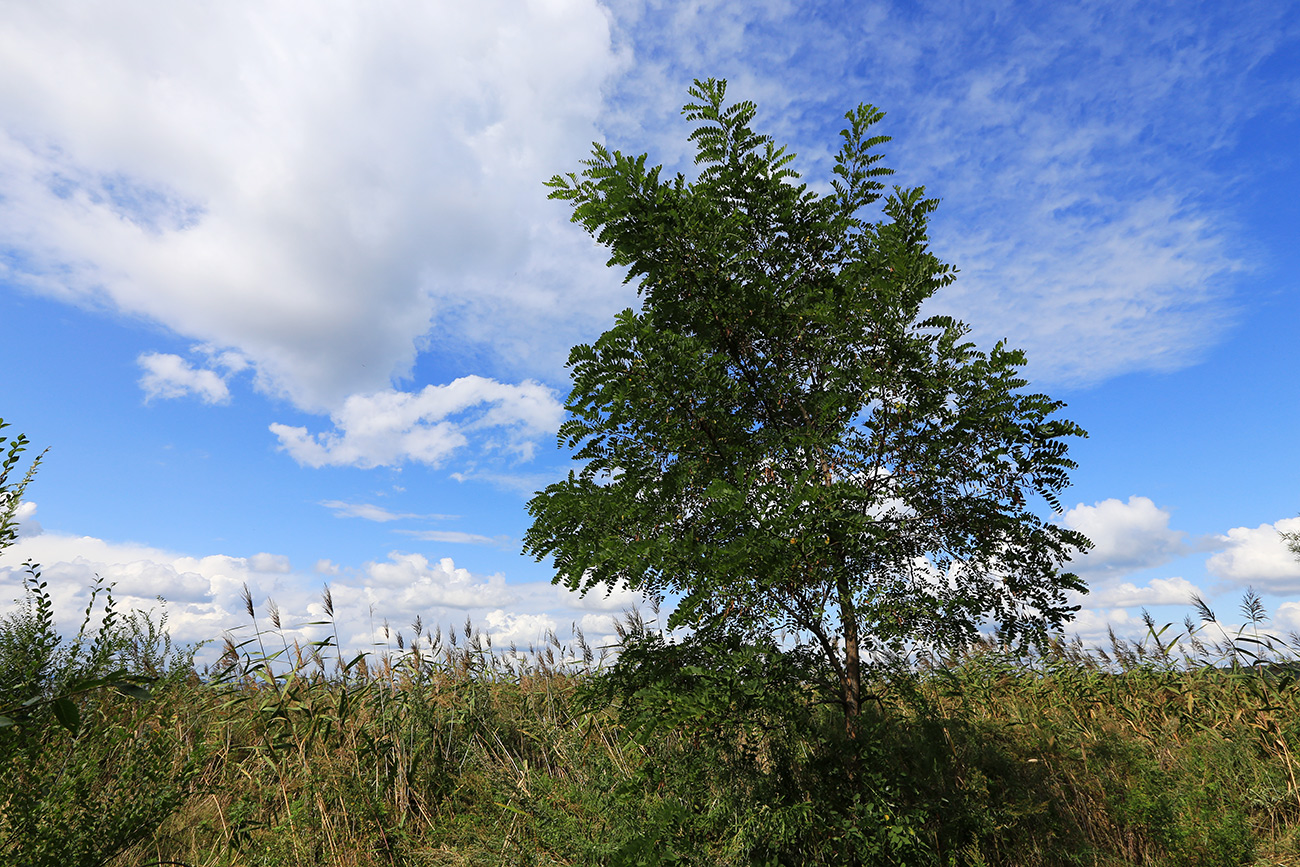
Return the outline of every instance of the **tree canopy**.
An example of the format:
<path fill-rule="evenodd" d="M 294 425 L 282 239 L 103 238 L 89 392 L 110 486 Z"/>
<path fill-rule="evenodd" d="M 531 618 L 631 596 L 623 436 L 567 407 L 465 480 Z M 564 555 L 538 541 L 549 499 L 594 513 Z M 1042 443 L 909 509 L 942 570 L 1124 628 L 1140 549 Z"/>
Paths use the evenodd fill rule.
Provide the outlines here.
<path fill-rule="evenodd" d="M 725 81 L 696 81 L 685 109 L 700 171 L 694 181 L 597 144 L 580 172 L 554 176 L 547 185 L 639 288 L 640 310 L 627 309 L 594 344 L 575 346 L 568 360 L 574 382 L 559 440 L 582 466 L 532 498 L 525 551 L 554 559 L 557 581 L 582 592 L 621 585 L 677 602 L 668 625 L 719 637 L 783 635 L 781 646 L 819 660 L 848 714 L 860 711 L 864 660 L 919 643 L 951 648 L 968 643 L 989 623 L 1009 642 L 1040 639 L 1073 616 L 1065 591 L 1085 589 L 1063 564 L 1089 540 L 1051 520 L 1074 464 L 1067 456 L 1067 438 L 1087 435 L 1078 425 L 1055 417 L 1063 403 L 1025 390 L 1022 354 L 999 343 L 985 353 L 968 340 L 969 327 L 947 316 L 923 315 L 922 305 L 956 275 L 928 249 L 927 220 L 938 204 L 919 188 L 885 191 L 879 147 L 890 139 L 873 131 L 884 112 L 865 104 L 848 113 L 828 195 L 801 184 L 786 148 L 752 129 L 753 102 L 725 103 Z"/>

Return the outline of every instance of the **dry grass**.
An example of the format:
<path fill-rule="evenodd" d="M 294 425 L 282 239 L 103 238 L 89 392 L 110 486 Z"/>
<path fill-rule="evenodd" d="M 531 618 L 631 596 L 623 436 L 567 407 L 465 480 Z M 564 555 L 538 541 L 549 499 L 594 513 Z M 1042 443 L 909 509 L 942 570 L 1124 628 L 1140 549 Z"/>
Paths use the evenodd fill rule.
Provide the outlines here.
<path fill-rule="evenodd" d="M 834 711 L 810 709 L 797 725 L 760 715 L 738 728 L 685 724 L 636 733 L 624 727 L 621 705 L 598 709 L 579 695 L 606 666 L 577 631 L 567 643 L 550 634 L 540 647 L 495 649 L 470 623 L 447 632 L 420 624 L 382 653 L 348 660 L 338 653 L 336 636 L 308 646 L 288 639 L 274 607 L 258 616 L 248 601 L 252 638 L 227 642 L 221 667 L 200 678 L 175 655 L 164 665 L 156 634 L 121 644 L 120 654 L 161 677 L 147 703 L 107 695 L 83 701 L 84 730 L 75 738 L 55 725 L 26 760 L 28 780 L 75 780 L 103 795 L 101 815 L 120 814 L 149 787 L 178 792 L 145 838 L 116 852 L 111 867 L 278 865 L 838 864 L 861 852 L 858 863 L 1005 865 L 1300 865 L 1300 693 L 1292 644 L 1266 633 L 1259 610 L 1241 631 L 1223 632 L 1207 607 L 1175 637 L 1152 622 L 1142 643 L 1115 640 L 1102 651 L 1062 642 L 1032 659 L 981 646 L 960 659 L 918 658 L 880 668 L 876 705 L 859 744 L 836 741 Z M 113 790 L 115 775 L 139 754 L 147 757 L 134 792 Z M 66 785 L 58 803 L 71 823 L 92 821 Z M 843 783 L 847 749 L 862 769 L 852 790 Z"/>

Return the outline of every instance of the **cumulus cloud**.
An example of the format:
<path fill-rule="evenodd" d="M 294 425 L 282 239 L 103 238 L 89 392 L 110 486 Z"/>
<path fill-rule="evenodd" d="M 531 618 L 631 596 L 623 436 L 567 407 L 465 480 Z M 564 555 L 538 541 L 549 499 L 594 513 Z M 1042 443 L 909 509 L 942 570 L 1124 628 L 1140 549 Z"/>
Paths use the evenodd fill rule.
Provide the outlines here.
<path fill-rule="evenodd" d="M 546 614 L 520 614 L 498 609 L 487 613 L 486 618 L 488 633 L 492 635 L 495 646 L 502 646 L 512 643 L 522 646 L 542 644 L 548 632 L 556 629 L 557 624 L 553 617 Z"/>
<path fill-rule="evenodd" d="M 230 397 L 229 389 L 224 379 L 212 370 L 195 368 L 177 354 L 145 353 L 136 358 L 138 365 L 145 371 L 139 382 L 147 402 L 157 398 L 170 399 L 183 397 L 189 394 L 197 395 L 205 404 L 228 404 Z"/>
<path fill-rule="evenodd" d="M 368 590 L 373 595 L 380 587 L 387 591 L 387 598 L 401 608 L 423 605 L 467 609 L 502 605 L 515 601 L 516 597 L 509 591 L 502 574 L 481 578 L 462 568 L 457 568 L 451 558 L 443 558 L 432 564 L 424 555 L 393 552 L 385 562 L 370 562 L 364 568 Z"/>
<path fill-rule="evenodd" d="M 1279 605 L 1272 620 L 1274 626 L 1287 633 L 1300 633 L 1300 602 L 1290 601 Z"/>
<path fill-rule="evenodd" d="M 1081 504 L 1065 512 L 1061 519 L 1067 527 L 1082 532 L 1092 540 L 1094 547 L 1071 561 L 1070 568 L 1080 573 L 1100 576 L 1154 567 L 1187 553 L 1190 549 L 1184 532 L 1169 529 L 1170 514 L 1147 497 L 1130 496 L 1127 502 L 1112 498 L 1089 505 Z"/>
<path fill-rule="evenodd" d="M 33 536 L 40 535 L 43 531 L 41 524 L 34 519 L 37 508 L 37 504 L 31 501 L 21 501 L 14 512 L 12 517 L 16 527 L 16 538 L 20 539 Z"/>
<path fill-rule="evenodd" d="M 252 572 L 283 574 L 287 574 L 293 571 L 288 557 L 281 555 L 276 555 L 268 553 L 258 553 L 248 558 L 248 567 Z"/>
<path fill-rule="evenodd" d="M 1280 534 L 1300 531 L 1300 518 L 1288 518 L 1253 528 L 1241 527 L 1230 529 L 1226 535 L 1218 537 L 1223 549 L 1212 555 L 1207 562 L 1207 569 L 1216 576 L 1238 585 L 1251 585 L 1276 593 L 1292 593 L 1300 591 L 1300 562 Z"/>
<path fill-rule="evenodd" d="M 574 162 L 596 137 L 603 86 L 627 61 L 612 42 L 608 12 L 595 0 L 554 3 L 493 0 L 467 5 L 386 0 L 377 6 L 235 3 L 160 6 L 131 0 L 111 8 L 57 2 L 9 7 L 0 24 L 0 227 L 11 254 L 0 266 L 4 281 L 74 303 L 105 307 L 144 317 L 246 361 L 259 388 L 310 410 L 331 409 L 349 394 L 376 391 L 410 374 L 418 351 L 485 352 L 489 362 L 519 369 L 542 363 L 557 368 L 568 345 L 626 301 L 603 274 L 603 259 L 545 196 L 540 181 Z"/>
<path fill-rule="evenodd" d="M 1204 595 L 1200 589 L 1182 577 L 1154 578 L 1141 587 L 1131 582 L 1124 582 L 1095 591 L 1087 596 L 1086 600 L 1090 608 L 1140 608 L 1159 605 L 1190 605 L 1194 595 Z"/>
<path fill-rule="evenodd" d="M 330 415 L 336 431 L 313 436 L 305 428 L 274 424 L 269 427 L 284 448 L 298 463 L 315 467 L 350 465 L 365 468 L 396 466 L 410 460 L 438 467 L 453 453 L 468 445 L 470 431 L 487 431 L 502 438 L 495 442 L 485 435 L 485 446 L 526 458 L 532 457 L 535 438 L 556 431 L 564 412 L 552 389 L 531 381 L 513 386 L 478 376 L 466 376 L 442 386 L 431 385 L 414 394 L 390 390 L 348 397 L 342 408 Z"/>
<path fill-rule="evenodd" d="M 1069 635 L 1081 637 L 1088 646 L 1105 646 L 1108 642 L 1109 630 L 1113 629 L 1120 638 L 1139 638 L 1145 633 L 1146 628 L 1140 614 L 1124 608 L 1114 609 L 1084 609 L 1078 612 L 1066 631 Z"/>
<path fill-rule="evenodd" d="M 87 605 L 89 588 L 98 576 L 113 585 L 119 611 L 156 609 L 156 597 L 161 595 L 169 601 L 169 629 L 176 640 L 190 644 L 212 639 L 246 621 L 240 596 L 244 583 L 257 587 L 278 576 L 257 571 L 248 558 L 219 555 L 189 557 L 142 545 L 115 543 L 96 538 L 47 532 L 21 541 L 5 552 L 4 564 L 0 564 L 0 600 L 19 599 L 22 595 L 23 568 L 12 564 L 30 560 L 38 564 L 53 600 L 61 629 L 75 629 L 80 622 L 73 622 Z"/>
<path fill-rule="evenodd" d="M 621 582 L 612 588 L 600 585 L 583 595 L 579 596 L 566 588 L 558 585 L 554 587 L 555 597 L 567 600 L 569 605 L 580 610 L 598 612 L 620 612 L 639 607 L 643 601 L 642 595 Z"/>

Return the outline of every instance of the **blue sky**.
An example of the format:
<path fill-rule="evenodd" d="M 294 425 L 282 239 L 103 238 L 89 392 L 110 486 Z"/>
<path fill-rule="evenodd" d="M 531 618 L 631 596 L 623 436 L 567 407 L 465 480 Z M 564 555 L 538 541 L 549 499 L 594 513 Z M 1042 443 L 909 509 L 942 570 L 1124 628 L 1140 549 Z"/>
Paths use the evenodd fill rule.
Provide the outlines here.
<path fill-rule="evenodd" d="M 372 622 L 474 622 L 501 641 L 527 643 L 548 627 L 606 635 L 631 595 L 580 599 L 551 586 L 549 569 L 519 554 L 527 496 L 569 469 L 553 438 L 569 382 L 563 364 L 570 345 L 596 337 L 635 296 L 541 185 L 553 173 L 574 170 L 596 140 L 690 172 L 682 106 L 693 77 L 727 77 L 732 95 L 759 103 L 757 126 L 790 144 L 806 181 L 823 190 L 844 112 L 861 101 L 882 107 L 895 179 L 941 198 L 932 247 L 962 274 L 933 304 L 968 321 L 984 346 L 1003 338 L 1027 351 L 1034 387 L 1062 399 L 1091 436 L 1071 450 L 1080 465 L 1061 520 L 1090 534 L 1098 547 L 1075 565 L 1094 587 L 1075 626 L 1086 640 L 1137 630 L 1142 607 L 1180 621 L 1192 591 L 1206 595 L 1229 621 L 1246 587 L 1261 591 L 1279 630 L 1300 629 L 1300 569 L 1276 533 L 1300 527 L 1300 339 L 1300 11 L 1292 4 L 1129 3 L 535 2 L 311 4 L 5 3 L 0 41 L 0 415 L 50 453 L 28 495 L 22 540 L 0 558 L 0 607 L 19 595 L 23 559 L 39 560 L 65 615 L 79 611 L 94 573 L 116 582 L 121 603 L 148 607 L 164 595 L 175 636 L 196 642 L 243 623 L 240 588 L 275 598 L 290 623 L 318 617 L 320 587 L 329 581 L 349 643 L 368 644 Z"/>

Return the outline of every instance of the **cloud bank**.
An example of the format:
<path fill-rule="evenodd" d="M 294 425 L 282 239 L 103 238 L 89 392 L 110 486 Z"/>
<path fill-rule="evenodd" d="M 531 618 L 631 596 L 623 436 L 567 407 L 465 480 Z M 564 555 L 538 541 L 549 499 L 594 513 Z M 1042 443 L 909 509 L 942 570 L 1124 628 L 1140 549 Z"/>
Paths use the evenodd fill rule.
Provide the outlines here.
<path fill-rule="evenodd" d="M 625 62 L 611 42 L 609 15 L 596 1 L 453 4 L 386 1 L 367 5 L 235 2 L 161 7 L 140 1 L 99 7 L 67 2 L 8 6 L 0 24 L 0 235 L 10 253 L 0 258 L 0 280 L 78 304 L 105 307 L 158 322 L 180 335 L 246 356 L 259 389 L 310 410 L 331 410 L 352 393 L 374 393 L 409 375 L 424 348 L 460 355 L 491 347 L 488 360 L 507 369 L 558 364 L 559 345 L 617 308 L 602 296 L 612 281 L 575 281 L 587 264 L 598 275 L 602 262 L 545 198 L 542 181 L 584 152 L 596 133 L 602 86 Z M 213 403 L 226 399 L 218 381 L 171 356 L 147 355 L 144 389 L 153 398 L 192 392 Z"/>
<path fill-rule="evenodd" d="M 218 642 L 229 631 L 239 640 L 253 634 L 243 599 L 244 586 L 250 588 L 260 626 L 266 629 L 272 600 L 279 611 L 287 640 L 322 640 L 331 628 L 308 623 L 327 619 L 322 602 L 323 578 L 329 582 L 340 639 L 348 652 L 373 651 L 395 643 L 397 633 L 413 634 L 410 625 L 419 617 L 425 624 L 461 628 L 467 618 L 498 646 L 541 644 L 548 629 L 566 634 L 573 623 L 580 626 L 594 645 L 614 643 L 614 620 L 624 609 L 641 605 L 640 597 L 627 591 L 582 597 L 545 582 L 507 583 L 503 574 L 479 575 L 457 566 L 450 557 L 434 559 L 420 553 L 400 550 L 352 569 L 319 560 L 310 575 L 295 568 L 285 556 L 263 552 L 247 556 L 217 554 L 195 557 L 141 545 L 115 543 L 91 537 L 32 532 L 5 551 L 0 570 L 0 610 L 23 596 L 24 560 L 39 562 L 62 630 L 76 630 L 97 575 L 112 587 L 118 610 L 159 610 L 157 596 L 165 598 L 169 634 L 180 643 Z M 211 663 L 219 652 L 215 644 L 202 651 L 200 663 Z"/>

